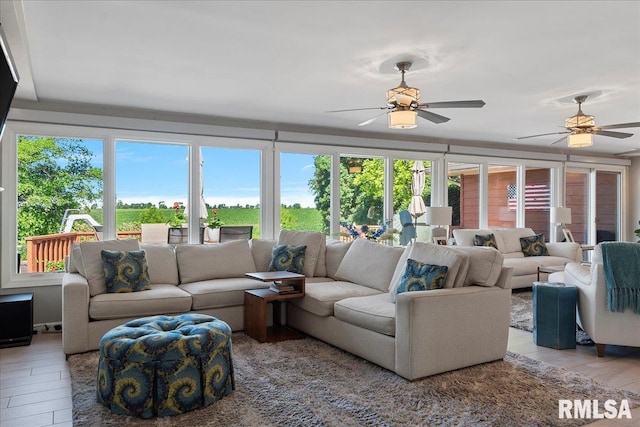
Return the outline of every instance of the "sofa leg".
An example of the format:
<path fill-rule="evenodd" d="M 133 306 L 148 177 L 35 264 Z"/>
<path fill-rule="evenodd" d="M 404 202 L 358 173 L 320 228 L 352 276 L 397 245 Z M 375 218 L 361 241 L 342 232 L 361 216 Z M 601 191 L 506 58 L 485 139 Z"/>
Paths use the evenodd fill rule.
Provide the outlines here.
<path fill-rule="evenodd" d="M 597 355 L 598 357 L 602 357 L 604 356 L 606 344 L 596 344 Z"/>

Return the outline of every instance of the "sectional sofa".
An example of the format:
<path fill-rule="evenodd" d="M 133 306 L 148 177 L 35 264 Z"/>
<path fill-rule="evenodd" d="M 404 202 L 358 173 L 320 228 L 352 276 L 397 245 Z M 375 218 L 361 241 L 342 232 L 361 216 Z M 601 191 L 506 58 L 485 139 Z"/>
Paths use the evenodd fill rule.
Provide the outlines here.
<path fill-rule="evenodd" d="M 544 242 L 549 254 L 536 256 L 526 256 L 523 252 L 520 239 L 537 235 L 531 228 L 497 228 L 493 229 L 453 229 L 453 236 L 457 246 L 474 246 L 474 240 L 476 236 L 484 236 L 493 235 L 498 249 L 504 256 L 504 266 L 513 268 L 513 276 L 511 284 L 512 289 L 530 287 L 538 280 L 538 268 L 548 266 L 563 266 L 570 262 L 582 262 L 582 251 L 578 243 L 570 242 Z M 540 280 L 547 280 L 548 273 L 540 273 Z"/>
<path fill-rule="evenodd" d="M 132 319 L 156 314 L 203 313 L 215 316 L 228 323 L 235 332 L 243 329 L 244 290 L 269 287 L 269 285 L 243 276 L 248 272 L 268 270 L 274 244 L 307 245 L 303 274 L 306 278 L 306 296 L 287 303 L 287 319 L 290 326 L 366 359 L 411 380 L 447 371 L 503 358 L 506 353 L 510 306 L 510 268 L 503 267 L 503 255 L 493 248 L 452 248 L 420 243 L 404 248 L 391 247 L 360 239 L 347 243 L 329 240 L 319 233 L 283 231 L 277 240 L 242 240 L 213 245 L 186 245 L 146 244 L 131 240 L 82 243 L 73 248 L 63 280 L 63 348 L 66 355 L 97 349 L 100 338 L 110 329 Z M 149 290 L 125 293 L 107 293 L 100 254 L 101 249 L 130 251 L 140 249 L 145 251 L 151 285 Z M 448 267 L 443 289 L 395 293 L 408 259 Z"/>

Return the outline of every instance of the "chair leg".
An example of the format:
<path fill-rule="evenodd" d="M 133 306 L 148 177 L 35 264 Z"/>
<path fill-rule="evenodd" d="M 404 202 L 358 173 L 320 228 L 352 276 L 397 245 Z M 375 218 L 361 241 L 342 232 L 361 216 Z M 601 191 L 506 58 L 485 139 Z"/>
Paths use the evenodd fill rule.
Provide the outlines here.
<path fill-rule="evenodd" d="M 602 357 L 604 356 L 606 344 L 596 344 L 597 355 L 598 357 Z"/>

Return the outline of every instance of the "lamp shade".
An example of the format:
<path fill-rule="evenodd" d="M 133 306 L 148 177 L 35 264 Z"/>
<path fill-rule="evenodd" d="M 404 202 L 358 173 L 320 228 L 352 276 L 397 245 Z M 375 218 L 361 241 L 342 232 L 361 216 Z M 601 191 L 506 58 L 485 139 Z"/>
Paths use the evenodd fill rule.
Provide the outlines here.
<path fill-rule="evenodd" d="M 431 225 L 451 225 L 452 221 L 452 207 L 448 206 L 446 207 L 426 207 L 426 216 L 425 220 L 426 224 Z"/>
<path fill-rule="evenodd" d="M 398 111 L 393 111 L 388 114 L 389 127 L 395 129 L 409 129 L 417 127 L 416 121 L 416 117 L 417 113 L 415 111 L 407 110 L 396 110 Z"/>
<path fill-rule="evenodd" d="M 561 207 L 550 207 L 550 223 L 557 224 L 572 224 L 571 215 L 571 208 Z"/>
<path fill-rule="evenodd" d="M 592 137 L 592 133 L 575 133 L 577 134 L 572 134 L 568 136 L 568 147 L 577 148 L 588 147 L 593 145 Z"/>

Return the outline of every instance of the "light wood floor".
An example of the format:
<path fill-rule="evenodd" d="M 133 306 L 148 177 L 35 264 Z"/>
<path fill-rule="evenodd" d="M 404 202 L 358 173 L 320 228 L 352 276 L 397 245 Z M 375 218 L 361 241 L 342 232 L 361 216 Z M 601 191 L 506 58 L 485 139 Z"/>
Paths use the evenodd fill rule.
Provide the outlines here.
<path fill-rule="evenodd" d="M 4 427 L 57 426 L 72 426 L 72 410 L 71 389 L 68 366 L 62 351 L 61 333 L 45 333 L 34 336 L 31 346 L 9 348 L 0 350 L 0 425 Z M 537 346 L 532 341 L 532 334 L 527 332 L 511 328 L 508 349 L 513 352 L 588 376 L 603 384 L 640 393 L 640 348 L 619 347 L 607 346 L 607 352 L 604 358 L 597 358 L 594 347 L 579 346 L 574 350 L 555 350 Z M 593 425 L 615 425 L 636 426 L 640 425 L 640 407 L 632 411 L 633 419 L 625 422 L 601 421 Z"/>

